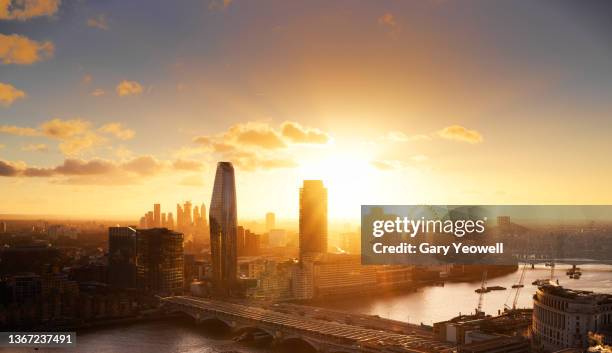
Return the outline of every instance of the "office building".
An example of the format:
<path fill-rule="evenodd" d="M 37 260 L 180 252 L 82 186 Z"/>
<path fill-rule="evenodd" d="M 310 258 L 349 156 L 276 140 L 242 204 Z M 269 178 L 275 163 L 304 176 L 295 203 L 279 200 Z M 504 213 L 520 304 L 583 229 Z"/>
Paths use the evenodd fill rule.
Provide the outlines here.
<path fill-rule="evenodd" d="M 166 228 L 170 229 L 174 229 L 175 228 L 175 224 L 173 214 L 174 213 L 170 212 L 167 215 L 167 221 Z"/>
<path fill-rule="evenodd" d="M 300 258 L 309 253 L 327 253 L 327 233 L 328 229 L 327 214 L 327 191 L 321 180 L 304 180 L 303 186 L 300 190 L 299 230 L 299 236 Z"/>
<path fill-rule="evenodd" d="M 237 207 L 234 168 L 230 162 L 218 162 L 209 213 L 211 259 L 212 263 L 213 279 L 216 289 L 220 290 L 227 293 L 237 278 Z"/>
<path fill-rule="evenodd" d="M 169 295 L 182 293 L 184 281 L 183 234 L 169 230 L 165 228 L 153 228 L 151 229 L 138 230 L 137 241 L 137 281 L 139 289 L 146 293 L 152 294 Z"/>
<path fill-rule="evenodd" d="M 547 351 L 555 351 L 564 348 L 575 348 L 586 349 L 589 344 L 589 333 L 601 333 L 605 334 L 612 325 L 612 294 L 602 294 L 586 291 L 567 289 L 557 285 L 548 284 L 539 287 L 534 297 L 534 303 L 532 323 L 532 331 L 533 343 Z"/>
<path fill-rule="evenodd" d="M 3 221 L 4 222 L 0 222 L 0 233 L 7 233 L 7 223 Z"/>
<path fill-rule="evenodd" d="M 182 227 L 191 227 L 192 223 L 192 205 L 190 201 L 186 201 L 183 206 L 183 212 Z"/>
<path fill-rule="evenodd" d="M 273 212 L 269 212 L 267 213 L 266 214 L 266 220 L 265 218 L 266 224 L 266 232 L 270 232 L 271 230 L 275 229 L 275 215 Z"/>
<path fill-rule="evenodd" d="M 108 276 L 110 285 L 121 288 L 137 288 L 136 277 L 137 237 L 138 231 L 131 227 L 109 227 L 109 247 L 108 256 L 109 272 Z"/>
<path fill-rule="evenodd" d="M 159 204 L 154 204 L 154 208 L 153 227 L 161 227 L 161 205 Z"/>

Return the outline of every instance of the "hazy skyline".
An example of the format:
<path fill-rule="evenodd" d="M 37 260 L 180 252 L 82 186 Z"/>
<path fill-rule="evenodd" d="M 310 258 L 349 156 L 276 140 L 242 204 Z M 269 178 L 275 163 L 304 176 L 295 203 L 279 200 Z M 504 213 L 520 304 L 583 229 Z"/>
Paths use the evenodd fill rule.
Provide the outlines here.
<path fill-rule="evenodd" d="M 79 1 L 35 0 L 23 8 L 0 0 L 0 214 L 43 214 L 135 218 L 156 201 L 167 209 L 184 200 L 210 200 L 216 162 L 227 160 L 235 165 L 239 218 L 263 218 L 268 210 L 282 219 L 297 219 L 300 187 L 303 179 L 322 179 L 328 190 L 330 218 L 358 219 L 361 204 L 603 204 L 612 202 L 609 159 L 612 92 L 610 6 L 608 2 L 539 1 L 535 2 L 427 0 L 423 1 L 314 1 L 304 2 L 227 0 L 166 2 Z"/>

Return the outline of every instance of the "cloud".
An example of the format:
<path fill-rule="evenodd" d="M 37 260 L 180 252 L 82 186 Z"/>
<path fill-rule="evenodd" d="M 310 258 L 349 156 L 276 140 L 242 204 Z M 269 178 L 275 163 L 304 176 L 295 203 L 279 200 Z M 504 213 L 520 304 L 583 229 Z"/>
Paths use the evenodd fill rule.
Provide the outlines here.
<path fill-rule="evenodd" d="M 78 159 L 66 159 L 63 164 L 53 169 L 55 173 L 63 175 L 93 175 L 106 174 L 115 171 L 117 167 L 116 165 L 109 161 L 100 159 L 94 159 L 89 161 L 85 161 Z"/>
<path fill-rule="evenodd" d="M 203 170 L 204 166 L 202 162 L 194 160 L 193 160 L 178 159 L 174 161 L 172 165 L 175 170 L 192 171 L 199 171 Z"/>
<path fill-rule="evenodd" d="M 9 125 L 0 125 L 0 133 L 3 133 L 20 136 L 41 136 L 60 141 L 59 148 L 65 155 L 74 156 L 106 143 L 108 139 L 99 133 L 111 135 L 116 138 L 122 140 L 131 139 L 134 135 L 134 131 L 123 127 L 120 123 L 111 123 L 104 125 L 97 130 L 93 130 L 90 122 L 78 118 L 74 119 L 66 120 L 55 118 L 41 124 L 38 129 L 27 127 L 20 127 Z"/>
<path fill-rule="evenodd" d="M 16 88 L 10 84 L 0 82 L 0 105 L 7 107 L 11 105 L 14 101 L 18 99 L 22 99 L 26 97 L 26 93 L 23 91 Z"/>
<path fill-rule="evenodd" d="M 226 134 L 226 139 L 232 141 L 242 144 L 268 149 L 277 149 L 286 147 L 285 143 L 281 138 L 278 133 L 266 125 L 262 124 L 246 123 L 248 124 L 237 124 L 231 127 Z"/>
<path fill-rule="evenodd" d="M 443 128 L 445 129 L 438 131 L 438 136 L 442 138 L 452 140 L 474 144 L 481 143 L 483 140 L 483 136 L 478 131 L 474 130 L 470 130 L 462 126 L 458 125 L 454 125 Z"/>
<path fill-rule="evenodd" d="M 42 124 L 40 128 L 44 135 L 52 138 L 61 139 L 66 139 L 85 132 L 89 129 L 90 123 L 86 121 L 80 119 L 64 120 L 56 118 Z"/>
<path fill-rule="evenodd" d="M 95 90 L 91 92 L 91 95 L 96 97 L 103 96 L 105 93 L 106 92 L 102 89 L 99 88 L 95 89 Z"/>
<path fill-rule="evenodd" d="M 0 160 L 0 176 L 7 177 L 11 177 L 16 176 L 19 174 L 20 170 L 14 163 L 7 161 Z"/>
<path fill-rule="evenodd" d="M 226 132 L 212 136 L 195 136 L 192 141 L 200 146 L 195 148 L 185 147 L 178 152 L 178 156 L 186 156 L 204 153 L 210 153 L 232 162 L 238 167 L 244 170 L 249 170 L 285 168 L 292 168 L 298 165 L 293 159 L 282 153 L 292 144 L 326 144 L 330 139 L 329 135 L 317 129 L 304 127 L 295 122 L 285 121 L 278 130 L 266 123 L 256 122 L 248 122 L 231 126 Z"/>
<path fill-rule="evenodd" d="M 54 52 L 54 45 L 50 41 L 40 42 L 35 41 L 23 36 L 15 34 L 9 35 L 0 34 L 0 61 L 4 64 L 10 64 L 29 65 L 52 57 Z"/>
<path fill-rule="evenodd" d="M 98 16 L 90 18 L 87 20 L 87 24 L 89 27 L 96 28 L 103 30 L 109 30 L 109 27 L 107 18 L 105 14 L 99 14 Z"/>
<path fill-rule="evenodd" d="M 163 164 L 155 158 L 151 156 L 141 156 L 133 159 L 125 163 L 121 166 L 124 170 L 135 173 L 142 176 L 148 176 L 155 175 L 163 169 Z"/>
<path fill-rule="evenodd" d="M 60 5 L 60 0 L 0 0 L 0 20 L 19 20 L 24 21 L 32 18 L 44 16 L 52 16 L 57 12 Z"/>
<path fill-rule="evenodd" d="M 427 156 L 423 155 L 415 155 L 409 158 L 412 159 L 410 160 L 417 162 L 423 162 L 428 160 L 429 158 Z"/>
<path fill-rule="evenodd" d="M 28 137 L 36 136 L 40 136 L 41 134 L 40 132 L 35 129 L 27 127 L 21 127 L 10 125 L 0 125 L 0 133 L 3 133 L 11 135 L 20 136 L 30 136 Z"/>
<path fill-rule="evenodd" d="M 49 151 L 49 149 L 47 145 L 43 144 L 30 144 L 28 145 L 24 146 L 20 149 L 23 151 L 30 152 L 45 152 Z"/>
<path fill-rule="evenodd" d="M 395 18 L 393 14 L 389 12 L 388 12 L 379 17 L 378 20 L 378 24 L 394 28 L 398 25 L 397 24 Z"/>
<path fill-rule="evenodd" d="M 123 127 L 121 123 L 114 122 L 116 123 L 109 123 L 104 125 L 98 129 L 101 132 L 110 134 L 121 140 L 128 140 L 133 138 L 135 134 L 133 130 Z"/>
<path fill-rule="evenodd" d="M 138 95 L 142 93 L 143 92 L 143 88 L 141 84 L 135 81 L 122 80 L 116 87 L 116 91 L 117 93 L 120 97 L 132 95 Z"/>
<path fill-rule="evenodd" d="M 208 5 L 209 10 L 217 11 L 218 10 L 224 10 L 230 6 L 233 1 L 234 0 L 214 0 L 210 1 L 209 6 Z"/>
<path fill-rule="evenodd" d="M 328 142 L 330 138 L 327 134 L 317 129 L 307 128 L 302 127 L 301 125 L 295 122 L 285 121 L 281 126 L 282 135 L 289 140 L 294 143 L 311 144 L 324 144 Z"/>

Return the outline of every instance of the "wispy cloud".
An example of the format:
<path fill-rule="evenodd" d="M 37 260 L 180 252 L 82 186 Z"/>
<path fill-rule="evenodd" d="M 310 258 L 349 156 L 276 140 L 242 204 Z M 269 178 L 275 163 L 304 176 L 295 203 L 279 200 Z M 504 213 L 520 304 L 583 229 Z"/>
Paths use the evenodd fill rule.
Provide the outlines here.
<path fill-rule="evenodd" d="M 208 8 L 211 10 L 215 11 L 220 10 L 224 10 L 230 6 L 232 4 L 233 0 L 213 0 L 209 2 L 209 4 Z"/>
<path fill-rule="evenodd" d="M 481 133 L 475 130 L 471 130 L 459 125 L 453 125 L 444 128 L 438 132 L 438 136 L 445 139 L 468 143 L 473 144 L 481 143 L 483 141 L 483 137 Z"/>
<path fill-rule="evenodd" d="M 109 30 L 109 25 L 107 17 L 105 14 L 99 14 L 98 16 L 92 17 L 87 20 L 87 25 L 90 27 L 99 29 L 104 30 Z"/>
<path fill-rule="evenodd" d="M 120 123 L 108 123 L 96 130 L 89 121 L 84 120 L 80 118 L 70 119 L 65 119 L 55 118 L 42 123 L 38 128 L 26 127 L 20 127 L 12 125 L 0 125 L 0 133 L 20 136 L 33 137 L 40 136 L 59 141 L 59 148 L 66 156 L 72 156 L 80 154 L 90 150 L 95 147 L 103 145 L 109 140 L 100 134 L 110 135 L 120 140 L 126 140 L 134 137 L 134 131 L 126 128 Z"/>
<path fill-rule="evenodd" d="M 46 144 L 28 144 L 30 145 L 23 146 L 21 149 L 22 151 L 31 152 L 46 152 L 50 150 Z"/>
<path fill-rule="evenodd" d="M 116 86 L 116 90 L 117 94 L 121 97 L 133 95 L 138 95 L 142 93 L 143 92 L 143 88 L 141 84 L 139 82 L 135 81 L 123 80 Z"/>

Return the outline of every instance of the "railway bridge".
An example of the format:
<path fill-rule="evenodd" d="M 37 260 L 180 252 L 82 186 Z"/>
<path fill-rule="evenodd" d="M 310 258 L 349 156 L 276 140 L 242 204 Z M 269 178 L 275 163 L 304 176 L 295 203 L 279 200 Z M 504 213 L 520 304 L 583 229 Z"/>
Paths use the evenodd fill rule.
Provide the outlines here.
<path fill-rule="evenodd" d="M 220 321 L 236 333 L 257 333 L 269 336 L 272 345 L 296 343 L 309 345 L 315 352 L 328 353 L 386 352 L 393 353 L 449 353 L 454 351 L 453 346 L 418 333 L 412 334 L 395 333 L 381 330 L 376 330 L 339 322 L 324 320 L 303 316 L 296 313 L 287 313 L 250 305 L 189 296 L 162 297 L 162 307 L 169 312 L 182 312 L 194 318 L 197 322 L 214 321 Z"/>

